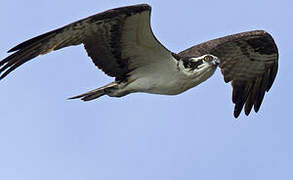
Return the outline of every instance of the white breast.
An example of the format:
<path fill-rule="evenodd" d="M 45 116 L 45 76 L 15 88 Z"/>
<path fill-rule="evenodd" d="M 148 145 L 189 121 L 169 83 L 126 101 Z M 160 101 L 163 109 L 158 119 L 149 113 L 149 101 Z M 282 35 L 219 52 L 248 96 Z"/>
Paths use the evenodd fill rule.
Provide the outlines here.
<path fill-rule="evenodd" d="M 129 79 L 131 83 L 125 87 L 125 90 L 132 92 L 143 92 L 155 94 L 160 94 L 175 95 L 187 90 L 195 86 L 204 81 L 211 76 L 215 72 L 213 71 L 202 76 L 202 74 L 194 75 L 187 74 L 181 69 L 183 68 L 174 57 L 170 54 L 169 60 L 165 60 L 157 61 L 158 63 L 150 64 L 137 69 L 132 72 Z"/>

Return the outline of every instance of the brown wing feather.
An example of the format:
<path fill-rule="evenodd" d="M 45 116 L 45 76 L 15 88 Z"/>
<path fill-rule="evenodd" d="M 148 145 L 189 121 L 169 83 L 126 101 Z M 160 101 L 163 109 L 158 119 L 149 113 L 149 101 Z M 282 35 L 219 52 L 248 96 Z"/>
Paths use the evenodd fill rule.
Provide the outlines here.
<path fill-rule="evenodd" d="M 146 11 L 150 11 L 151 7 L 145 4 L 138 5 L 118 8 L 106 11 L 70 24 L 61 28 L 52 31 L 26 41 L 16 46 L 7 52 L 15 52 L 0 62 L 0 79 L 2 79 L 15 69 L 24 63 L 39 55 L 48 53 L 54 50 L 57 50 L 65 47 L 84 43 L 86 49 L 89 55 L 97 66 L 103 70 L 106 74 L 122 79 L 128 71 L 127 66 L 127 61 L 121 58 L 121 53 L 119 49 L 119 38 L 120 36 L 118 27 L 122 26 L 126 18 L 135 14 Z"/>
<path fill-rule="evenodd" d="M 256 113 L 258 111 L 261 105 L 265 92 L 271 88 L 277 73 L 278 65 L 278 52 L 277 47 L 271 35 L 264 31 L 259 31 L 252 31 L 231 35 L 209 41 L 190 48 L 180 53 L 181 56 L 200 55 L 210 53 L 220 58 L 221 62 L 220 66 L 225 82 L 232 82 L 233 91 L 232 96 L 232 100 L 235 105 L 234 112 L 234 116 L 238 117 L 245 104 L 245 114 L 248 115 L 253 107 Z"/>

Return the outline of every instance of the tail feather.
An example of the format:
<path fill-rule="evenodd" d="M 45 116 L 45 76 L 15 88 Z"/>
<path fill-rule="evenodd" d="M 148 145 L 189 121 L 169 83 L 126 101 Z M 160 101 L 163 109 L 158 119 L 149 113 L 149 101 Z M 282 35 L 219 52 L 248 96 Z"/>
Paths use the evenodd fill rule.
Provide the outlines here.
<path fill-rule="evenodd" d="M 75 99 L 79 99 L 79 98 L 84 101 L 89 101 L 95 99 L 104 95 L 105 95 L 105 93 L 104 89 L 97 89 L 90 91 L 83 94 L 82 94 L 68 98 L 68 100 Z"/>
<path fill-rule="evenodd" d="M 68 98 L 68 100 L 75 99 L 79 99 L 79 98 L 84 101 L 89 101 L 100 97 L 107 94 L 107 90 L 109 90 L 111 88 L 116 88 L 114 87 L 118 84 L 115 82 L 113 82 L 107 85 L 93 90 L 79 95 Z"/>

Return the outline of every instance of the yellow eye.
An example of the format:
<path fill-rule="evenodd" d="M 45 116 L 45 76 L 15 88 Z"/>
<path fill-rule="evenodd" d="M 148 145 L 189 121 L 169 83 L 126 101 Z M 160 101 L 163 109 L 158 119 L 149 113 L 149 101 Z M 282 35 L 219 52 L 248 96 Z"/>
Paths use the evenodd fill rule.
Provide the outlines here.
<path fill-rule="evenodd" d="M 204 60 L 208 62 L 212 60 L 212 57 L 208 55 L 204 57 Z"/>

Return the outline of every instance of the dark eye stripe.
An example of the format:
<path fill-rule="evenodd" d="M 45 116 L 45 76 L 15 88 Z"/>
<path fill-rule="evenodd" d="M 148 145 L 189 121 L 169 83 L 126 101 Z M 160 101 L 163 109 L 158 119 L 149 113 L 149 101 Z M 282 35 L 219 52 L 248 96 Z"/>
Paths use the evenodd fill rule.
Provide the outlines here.
<path fill-rule="evenodd" d="M 191 62 L 191 67 L 192 69 L 196 69 L 199 65 L 203 64 L 203 62 L 204 61 L 200 60 L 196 62 Z"/>
<path fill-rule="evenodd" d="M 190 61 L 190 59 L 183 59 L 183 64 L 185 68 L 189 68 L 193 70 L 197 68 L 199 65 L 203 64 L 203 62 L 204 61 L 200 60 L 196 62 Z"/>

